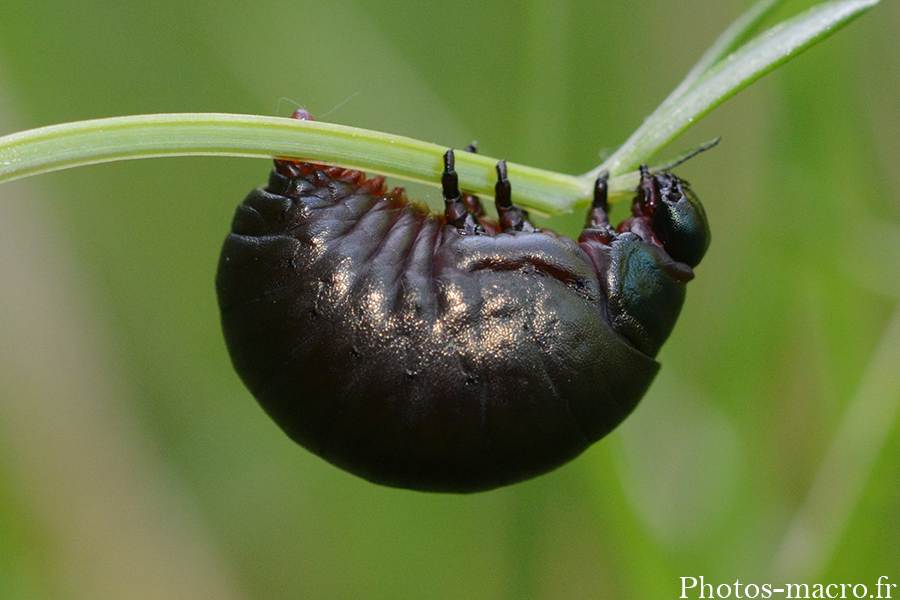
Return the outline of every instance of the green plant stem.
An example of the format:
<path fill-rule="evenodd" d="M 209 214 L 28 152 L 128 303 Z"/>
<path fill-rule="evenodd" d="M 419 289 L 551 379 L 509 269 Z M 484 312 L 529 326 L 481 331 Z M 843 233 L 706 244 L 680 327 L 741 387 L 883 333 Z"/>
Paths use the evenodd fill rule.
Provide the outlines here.
<path fill-rule="evenodd" d="M 443 147 L 403 137 L 326 123 L 274 117 L 226 114 L 158 114 L 110 118 L 56 125 L 17 133 L 0 138 L 0 182 L 71 167 L 122 159 L 194 155 L 292 158 L 350 167 L 434 185 L 441 180 Z M 588 201 L 594 184 L 588 179 L 508 163 L 508 171 L 515 184 L 517 202 L 543 213 L 558 214 Z M 456 168 L 467 190 L 487 196 L 493 196 L 497 159 L 470 153 L 456 152 Z"/>
<path fill-rule="evenodd" d="M 181 155 L 222 155 L 300 159 L 346 167 L 439 186 L 444 147 L 397 136 L 332 124 L 283 118 L 224 114 L 162 114 L 112 118 L 56 125 L 0 137 L 0 183 L 20 177 L 82 165 L 121 159 Z M 597 176 L 608 170 L 611 202 L 631 195 L 639 180 L 635 169 L 712 109 L 785 61 L 825 38 L 876 4 L 880 0 L 835 0 L 821 4 L 757 36 L 734 51 L 782 0 L 761 0 L 730 27 L 703 56 L 679 86 L 610 159 L 586 174 L 574 176 L 508 163 L 509 178 L 514 182 L 514 201 L 536 212 L 552 215 L 571 211 L 589 204 Z M 458 151 L 455 165 L 466 191 L 489 197 L 493 195 L 496 158 Z"/>
<path fill-rule="evenodd" d="M 644 122 L 621 147 L 602 164 L 585 175 L 591 178 L 605 170 L 613 174 L 632 170 L 657 152 L 717 106 L 788 60 L 831 35 L 877 4 L 880 0 L 842 0 L 822 3 L 769 29 L 732 52 L 732 48 L 743 40 L 779 4 L 779 0 L 762 0 L 735 22 L 712 46 L 673 93 Z"/>
<path fill-rule="evenodd" d="M 657 109 L 656 113 L 671 106 L 689 90 L 706 72 L 739 47 L 741 43 L 745 42 L 767 17 L 776 9 L 785 3 L 785 0 L 760 0 L 743 14 L 728 27 L 698 61 L 678 86 Z"/>

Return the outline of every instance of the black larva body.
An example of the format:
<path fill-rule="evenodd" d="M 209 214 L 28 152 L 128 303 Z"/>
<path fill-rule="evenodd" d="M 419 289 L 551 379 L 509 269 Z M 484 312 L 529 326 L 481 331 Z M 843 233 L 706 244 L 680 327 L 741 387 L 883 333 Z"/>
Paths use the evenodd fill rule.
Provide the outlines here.
<path fill-rule="evenodd" d="M 222 252 L 217 282 L 224 332 L 236 370 L 263 407 L 293 440 L 334 464 L 379 484 L 431 491 L 467 492 L 491 489 L 544 473 L 570 460 L 613 429 L 632 411 L 660 368 L 654 356 L 675 323 L 693 265 L 673 261 L 658 241 L 645 241 L 640 227 L 653 228 L 650 216 L 634 214 L 631 232 L 614 233 L 605 222 L 605 198 L 596 201 L 590 222 L 579 243 L 551 232 L 534 231 L 516 208 L 497 225 L 465 209 L 445 174 L 446 215 L 433 213 L 396 190 L 386 194 L 380 178 L 366 180 L 356 172 L 277 160 L 267 188 L 254 190 L 239 207 Z M 684 194 L 679 180 L 668 174 L 647 175 L 641 184 L 654 187 L 657 196 Z"/>

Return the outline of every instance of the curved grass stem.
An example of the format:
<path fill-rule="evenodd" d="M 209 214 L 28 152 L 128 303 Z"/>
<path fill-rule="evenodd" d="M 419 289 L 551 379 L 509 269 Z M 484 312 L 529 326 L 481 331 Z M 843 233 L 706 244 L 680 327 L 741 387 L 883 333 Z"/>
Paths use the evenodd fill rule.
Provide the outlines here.
<path fill-rule="evenodd" d="M 22 177 L 78 166 L 117 160 L 166 156 L 207 155 L 304 159 L 433 184 L 440 181 L 444 147 L 399 136 L 326 123 L 275 117 L 228 114 L 185 113 L 128 116 L 69 123 L 20 132 L 0 138 L 0 183 Z M 538 211 L 550 214 L 565 212 L 591 196 L 592 184 L 583 178 L 508 163 L 510 176 L 515 178 L 517 201 Z M 491 197 L 496 180 L 496 159 L 460 151 L 457 155 L 456 168 L 469 191 Z"/>
<path fill-rule="evenodd" d="M 115 160 L 178 155 L 220 155 L 301 159 L 346 167 L 434 185 L 439 185 L 444 147 L 399 136 L 325 123 L 273 117 L 226 114 L 160 114 L 110 118 L 55 125 L 0 137 L 0 182 L 71 167 Z M 576 177 L 507 162 L 509 176 L 515 183 L 515 202 L 536 212 L 552 215 L 567 212 L 589 204 L 598 173 L 609 171 L 610 201 L 632 195 L 638 180 L 636 168 L 716 106 L 774 68 L 840 29 L 880 0 L 834 0 L 819 5 L 771 29 L 734 50 L 782 0 L 761 0 L 722 34 L 672 94 L 608 160 L 588 173 Z M 487 197 L 493 196 L 496 159 L 462 151 L 457 154 L 456 168 L 466 190 Z"/>

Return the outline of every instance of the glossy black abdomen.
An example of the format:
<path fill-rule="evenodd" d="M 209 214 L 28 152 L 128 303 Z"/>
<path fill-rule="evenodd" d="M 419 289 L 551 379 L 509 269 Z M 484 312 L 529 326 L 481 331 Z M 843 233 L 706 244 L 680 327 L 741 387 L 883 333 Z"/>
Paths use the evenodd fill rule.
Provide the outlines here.
<path fill-rule="evenodd" d="M 240 206 L 222 252 L 217 285 L 226 340 L 237 371 L 264 408 L 294 440 L 332 463 L 377 483 L 433 491 L 468 492 L 494 488 L 551 470 L 576 456 L 619 424 L 634 409 L 658 370 L 658 363 L 612 329 L 605 283 L 586 252 L 573 241 L 549 232 L 465 235 L 435 214 L 395 193 L 373 195 L 358 184 L 315 171 L 300 178 L 273 173 L 267 190 L 257 189 Z"/>

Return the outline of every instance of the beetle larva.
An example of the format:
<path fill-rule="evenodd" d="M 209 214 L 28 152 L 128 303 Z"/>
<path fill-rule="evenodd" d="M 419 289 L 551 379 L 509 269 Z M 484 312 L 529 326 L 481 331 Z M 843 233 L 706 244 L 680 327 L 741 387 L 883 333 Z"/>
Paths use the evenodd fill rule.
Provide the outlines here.
<path fill-rule="evenodd" d="M 599 178 L 588 222 L 578 241 L 532 227 L 525 213 L 513 206 L 504 163 L 499 163 L 496 198 L 499 220 L 485 218 L 476 199 L 459 193 L 452 151 L 447 152 L 443 177 L 444 214 L 431 213 L 421 203 L 408 201 L 402 189 L 386 190 L 382 177 L 368 178 L 356 171 L 277 159 L 267 187 L 254 190 L 238 208 L 220 258 L 217 289 L 225 337 L 236 371 L 262 406 L 293 440 L 336 465 L 379 484 L 430 491 L 467 492 L 486 490 L 530 478 L 566 463 L 616 427 L 635 407 L 659 369 L 655 356 L 673 327 L 684 300 L 685 286 L 710 243 L 704 209 L 685 183 L 672 174 L 643 171 L 630 217 L 613 230 L 607 218 L 606 177 Z"/>

